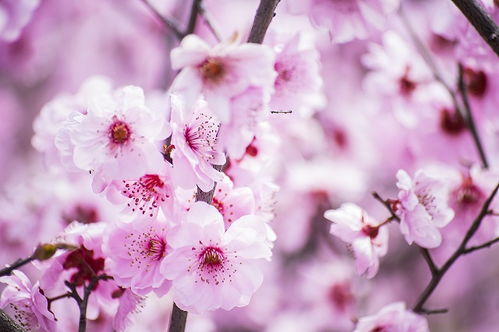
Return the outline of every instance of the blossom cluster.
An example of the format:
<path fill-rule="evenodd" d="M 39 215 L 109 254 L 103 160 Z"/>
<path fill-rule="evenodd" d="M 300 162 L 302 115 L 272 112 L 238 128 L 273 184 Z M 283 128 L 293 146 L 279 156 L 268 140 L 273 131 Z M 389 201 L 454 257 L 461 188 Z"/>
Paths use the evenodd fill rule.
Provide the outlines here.
<path fill-rule="evenodd" d="M 499 199 L 494 198 L 499 178 L 499 116 L 499 68 L 496 55 L 452 2 L 397 0 L 286 0 L 268 13 L 269 27 L 255 26 L 265 33 L 262 44 L 246 41 L 262 13 L 256 0 L 194 0 L 192 8 L 181 1 L 123 0 L 72 2 L 61 0 L 0 0 L 0 162 L 4 167 L 0 179 L 0 272 L 0 308 L 23 328 L 35 331 L 72 331 L 81 329 L 80 315 L 86 318 L 87 331 L 164 331 L 177 309 L 188 312 L 187 331 L 289 331 L 420 332 L 453 330 L 490 331 L 496 328 L 497 266 L 492 264 L 499 235 Z M 499 8 L 493 1 L 482 1 L 485 12 L 497 21 Z M 429 278 L 439 290 L 423 293 Z M 427 315 L 433 307 L 449 312 L 443 315 Z M 484 305 L 477 314 L 476 302 Z"/>

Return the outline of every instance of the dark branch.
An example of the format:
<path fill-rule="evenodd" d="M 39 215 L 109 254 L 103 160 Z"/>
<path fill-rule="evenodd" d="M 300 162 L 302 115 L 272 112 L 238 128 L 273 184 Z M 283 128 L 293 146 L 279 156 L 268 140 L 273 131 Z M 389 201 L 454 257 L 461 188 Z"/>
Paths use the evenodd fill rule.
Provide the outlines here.
<path fill-rule="evenodd" d="M 480 212 L 465 235 L 459 246 L 453 254 L 443 265 L 440 269 L 437 269 L 436 273 L 432 273 L 432 277 L 429 283 L 422 293 L 413 309 L 414 312 L 419 313 L 424 313 L 429 310 L 423 309 L 426 302 L 438 285 L 440 281 L 445 274 L 460 256 L 466 254 L 466 247 L 469 241 L 477 231 L 483 220 L 489 213 L 489 208 L 499 188 L 499 182 L 484 203 Z"/>
<path fill-rule="evenodd" d="M 23 259 L 19 259 L 12 264 L 0 270 L 0 276 L 7 276 L 11 274 L 14 270 L 29 263 L 34 260 L 35 260 L 35 258 L 32 254 L 32 256 Z"/>
<path fill-rule="evenodd" d="M 488 163 L 481 140 L 476 127 L 471 108 L 468 98 L 466 87 L 464 80 L 464 74 L 463 65 L 459 64 L 458 86 L 463 103 L 464 113 L 465 119 L 468 127 L 472 135 L 473 140 L 478 151 L 482 164 L 483 168 L 488 168 Z"/>
<path fill-rule="evenodd" d="M 184 36 L 191 34 L 194 32 L 196 25 L 199 12 L 200 14 L 201 6 L 201 1 L 203 0 L 193 0 L 188 23 Z"/>
<path fill-rule="evenodd" d="M 248 40 L 249 43 L 256 43 L 260 44 L 264 41 L 264 37 L 274 15 L 274 12 L 280 0 L 261 0 L 255 16 Z"/>
<path fill-rule="evenodd" d="M 467 254 L 477 250 L 483 249 L 489 247 L 498 242 L 499 242 L 499 237 L 498 237 L 494 239 L 486 242 L 482 244 L 477 246 L 473 246 L 465 249 L 463 253 L 463 254 Z"/>
<path fill-rule="evenodd" d="M 159 19 L 166 27 L 172 31 L 177 39 L 180 40 L 182 39 L 184 35 L 183 34 L 178 27 L 178 25 L 172 20 L 165 17 L 154 8 L 148 1 L 149 0 L 139 0 L 141 1 L 147 6 L 157 19 Z"/>
<path fill-rule="evenodd" d="M 173 307 L 171 317 L 169 329 L 168 331 L 171 332 L 181 332 L 185 331 L 187 315 L 188 313 L 185 311 L 179 308 L 178 307 L 175 303 L 173 303 Z"/>
<path fill-rule="evenodd" d="M 0 308 L 0 331 L 5 332 L 26 332 L 26 330 L 21 327 L 11 318 L 2 310 Z"/>
<path fill-rule="evenodd" d="M 426 262 L 432 274 L 433 275 L 437 274 L 439 270 L 435 263 L 434 262 L 428 250 L 429 249 L 423 248 L 421 246 L 421 251 L 422 255 Z"/>
<path fill-rule="evenodd" d="M 485 10 L 479 2 L 475 0 L 451 0 L 460 10 L 477 31 L 482 37 L 489 45 L 495 53 L 499 56 L 499 28 L 495 22 Z"/>

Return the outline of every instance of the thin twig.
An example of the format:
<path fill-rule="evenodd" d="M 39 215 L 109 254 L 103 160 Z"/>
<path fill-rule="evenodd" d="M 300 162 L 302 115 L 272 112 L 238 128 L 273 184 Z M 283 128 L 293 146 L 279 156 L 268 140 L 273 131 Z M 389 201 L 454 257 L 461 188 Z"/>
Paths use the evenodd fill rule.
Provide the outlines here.
<path fill-rule="evenodd" d="M 19 259 L 10 265 L 0 270 L 0 276 L 7 276 L 11 274 L 14 270 L 29 263 L 35 259 L 34 255 L 30 255 L 32 256 L 23 259 Z"/>
<path fill-rule="evenodd" d="M 384 200 L 377 192 L 373 192 L 372 195 L 374 198 L 384 205 L 391 215 L 391 217 L 399 222 L 401 221 L 399 216 L 395 214 L 388 200 Z"/>
<path fill-rule="evenodd" d="M 469 129 L 472 135 L 473 140 L 478 151 L 482 164 L 483 168 L 487 169 L 489 166 L 484 150 L 483 146 L 476 127 L 468 97 L 464 80 L 464 71 L 463 67 L 460 63 L 458 66 L 459 75 L 458 76 L 458 86 L 463 103 L 464 107 L 465 115 L 465 119 Z"/>
<path fill-rule="evenodd" d="M 27 331 L 23 328 L 15 321 L 2 310 L 0 308 L 0 331 L 5 332 L 25 332 Z"/>
<path fill-rule="evenodd" d="M 147 6 L 154 15 L 158 19 L 168 28 L 172 31 L 177 39 L 180 40 L 184 37 L 184 35 L 177 26 L 179 25 L 172 20 L 164 16 L 160 13 L 157 10 L 152 4 L 150 4 L 148 0 L 139 0 Z"/>
<path fill-rule="evenodd" d="M 467 254 L 472 252 L 478 250 L 485 248 L 490 247 L 494 244 L 498 242 L 499 242 L 499 237 L 496 237 L 495 239 L 488 241 L 480 245 L 467 248 L 463 251 L 463 254 Z"/>
<path fill-rule="evenodd" d="M 200 13 L 201 7 L 201 1 L 203 0 L 193 0 L 188 23 L 184 36 L 191 34 L 195 31 L 198 15 Z"/>
<path fill-rule="evenodd" d="M 274 12 L 280 0 L 261 0 L 255 16 L 248 40 L 249 43 L 256 43 L 260 44 L 263 42 L 266 32 L 271 21 L 274 16 Z"/>
<path fill-rule="evenodd" d="M 477 31 L 482 37 L 489 45 L 494 52 L 499 56 L 499 27 L 485 10 L 479 2 L 475 0 L 451 0 L 460 10 Z"/>
<path fill-rule="evenodd" d="M 432 273 L 432 278 L 422 293 L 413 309 L 414 312 L 419 313 L 425 313 L 424 305 L 438 285 L 444 275 L 460 256 L 466 253 L 466 247 L 468 243 L 480 226 L 483 220 L 488 214 L 490 205 L 499 189 L 499 182 L 484 203 L 480 212 L 465 235 L 459 246 L 450 258 L 443 264 L 441 268 L 436 271 L 436 273 Z"/>
<path fill-rule="evenodd" d="M 202 17 L 206 25 L 218 42 L 221 42 L 222 40 L 221 36 L 214 24 L 210 14 L 206 11 L 205 7 L 201 4 L 200 7 L 200 14 Z"/>
<path fill-rule="evenodd" d="M 440 271 L 434 262 L 427 248 L 424 248 L 420 247 L 422 255 L 426 262 L 433 276 L 434 275 Z"/>

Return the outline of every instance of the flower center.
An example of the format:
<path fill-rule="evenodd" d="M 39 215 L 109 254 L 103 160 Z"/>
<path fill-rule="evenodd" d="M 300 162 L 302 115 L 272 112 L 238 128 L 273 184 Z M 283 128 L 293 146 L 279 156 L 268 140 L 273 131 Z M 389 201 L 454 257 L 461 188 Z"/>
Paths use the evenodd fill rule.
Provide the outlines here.
<path fill-rule="evenodd" d="M 223 252 L 220 248 L 214 247 L 206 247 L 199 255 L 199 260 L 201 264 L 202 267 L 206 267 L 210 269 L 213 269 L 221 267 L 223 265 L 223 261 L 225 257 Z"/>
<path fill-rule="evenodd" d="M 184 131 L 184 138 L 188 146 L 203 159 L 209 162 L 212 158 L 213 160 L 216 150 L 217 137 L 219 126 L 212 117 L 204 114 L 199 114 L 191 124 L 185 126 Z"/>
<path fill-rule="evenodd" d="M 200 71 L 202 76 L 205 80 L 216 81 L 217 81 L 223 77 L 225 71 L 223 63 L 218 59 L 214 58 L 209 58 L 201 64 L 199 68 Z"/>
<path fill-rule="evenodd" d="M 115 120 L 109 129 L 109 136 L 111 140 L 113 143 L 121 145 L 125 143 L 129 140 L 131 132 L 127 124 L 124 122 L 120 120 Z"/>
<path fill-rule="evenodd" d="M 400 93 L 404 96 L 408 97 L 409 96 L 413 93 L 416 88 L 417 84 L 409 78 L 410 67 L 406 67 L 404 75 L 399 79 L 399 87 Z"/>
<path fill-rule="evenodd" d="M 453 136 L 457 135 L 462 132 L 466 128 L 465 123 L 461 115 L 457 111 L 451 112 L 449 109 L 445 108 L 441 110 L 440 117 L 440 126 L 444 131 L 446 133 Z"/>
<path fill-rule="evenodd" d="M 148 256 L 157 261 L 161 259 L 164 256 L 166 245 L 164 240 L 158 237 L 154 238 L 152 238 L 147 242 L 146 247 L 146 252 Z"/>
<path fill-rule="evenodd" d="M 337 283 L 332 286 L 329 290 L 328 296 L 330 301 L 336 306 L 339 310 L 344 311 L 353 303 L 354 299 L 349 286 L 347 283 Z"/>
<path fill-rule="evenodd" d="M 153 217 L 158 208 L 160 203 L 164 202 L 169 196 L 168 189 L 163 181 L 158 174 L 146 174 L 138 179 L 137 181 L 127 181 L 123 180 L 124 185 L 124 189 L 122 190 L 122 194 L 128 197 L 131 201 L 127 204 L 132 210 L 132 212 L 139 211 L 144 215 L 148 212 L 150 217 Z"/>
<path fill-rule="evenodd" d="M 362 228 L 362 232 L 366 235 L 370 237 L 372 239 L 376 238 L 379 232 L 379 227 L 375 227 L 370 225 L 366 225 Z"/>
<path fill-rule="evenodd" d="M 455 193 L 457 198 L 457 201 L 461 204 L 467 206 L 475 204 L 481 200 L 484 196 L 480 189 L 474 184 L 471 177 L 468 176 L 463 179 L 461 186 L 457 189 Z"/>
<path fill-rule="evenodd" d="M 483 71 L 479 70 L 476 71 L 470 68 L 464 68 L 464 79 L 468 90 L 470 94 L 478 98 L 483 97 L 487 89 L 488 84 L 488 80 L 487 76 Z"/>
<path fill-rule="evenodd" d="M 212 201 L 212 205 L 217 208 L 217 209 L 223 216 L 224 212 L 224 206 L 223 202 L 215 197 L 213 197 Z"/>
<path fill-rule="evenodd" d="M 67 256 L 63 264 L 64 269 L 68 270 L 72 268 L 76 268 L 76 272 L 74 272 L 70 278 L 71 282 L 79 286 L 83 285 L 85 281 L 89 282 L 94 275 L 104 270 L 104 258 L 98 258 L 94 257 L 94 251 L 86 249 L 83 245 L 80 248 L 73 251 Z"/>

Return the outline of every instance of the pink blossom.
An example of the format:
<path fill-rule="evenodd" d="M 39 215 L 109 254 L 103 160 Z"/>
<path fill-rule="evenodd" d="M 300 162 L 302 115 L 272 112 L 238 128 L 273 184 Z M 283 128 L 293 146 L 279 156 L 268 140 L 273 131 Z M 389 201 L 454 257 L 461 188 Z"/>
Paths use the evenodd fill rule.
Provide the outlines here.
<path fill-rule="evenodd" d="M 350 1 L 338 0 L 292 0 L 289 5 L 292 12 L 299 13 L 299 12 L 308 11 L 310 17 L 315 24 L 329 29 L 332 39 L 336 42 L 342 43 L 350 41 L 354 39 L 364 39 L 368 37 L 372 30 L 381 28 L 385 20 L 385 16 L 395 11 L 399 4 L 399 0 L 354 0 Z"/>
<path fill-rule="evenodd" d="M 17 39 L 25 25 L 29 22 L 34 11 L 39 6 L 39 0 L 5 0 L 0 3 L 0 38 L 5 40 L 11 42 Z"/>
<path fill-rule="evenodd" d="M 375 315 L 360 318 L 356 328 L 353 332 L 374 332 L 372 331 L 380 332 L 384 331 L 405 332 L 430 332 L 426 318 L 405 309 L 405 304 L 401 302 L 397 302 L 386 306 Z"/>
<path fill-rule="evenodd" d="M 87 112 L 89 101 L 95 95 L 101 93 L 111 93 L 111 83 L 107 78 L 96 76 L 90 78 L 83 82 L 78 92 L 73 95 L 63 95 L 56 98 L 48 103 L 43 107 L 33 123 L 34 135 L 31 142 L 34 148 L 44 154 L 47 166 L 52 169 L 58 167 L 62 164 L 66 169 L 77 170 L 72 160 L 73 146 L 70 141 L 56 141 L 56 137 L 61 128 L 65 125 L 65 122 L 74 111 L 84 114 Z M 65 152 L 59 153 L 58 148 Z"/>
<path fill-rule="evenodd" d="M 171 144 L 173 149 L 171 156 L 173 163 L 173 178 L 177 181 L 177 185 L 187 189 L 197 186 L 206 192 L 212 189 L 215 181 L 219 181 L 223 179 L 223 174 L 214 169 L 212 165 L 223 165 L 225 162 L 225 157 L 218 145 L 218 139 L 217 137 L 220 124 L 210 112 L 201 100 L 190 113 L 186 113 L 185 102 L 179 96 L 171 95 L 171 111 L 172 117 L 171 121 L 172 133 Z"/>
<path fill-rule="evenodd" d="M 12 311 L 12 317 L 24 328 L 29 330 L 44 331 L 55 331 L 55 318 L 52 312 L 48 311 L 48 302 L 39 286 L 39 282 L 35 282 L 34 286 L 23 272 L 16 270 L 9 276 L 0 277 L 0 283 L 4 283 L 8 286 L 3 291 L 0 298 L 0 308 L 7 308 Z"/>
<path fill-rule="evenodd" d="M 396 212 L 401 217 L 400 229 L 406 240 L 410 244 L 414 242 L 423 247 L 428 248 L 438 247 L 442 240 L 441 235 L 438 229 L 447 225 L 454 217 L 454 212 L 448 205 L 448 201 L 449 189 L 444 182 L 434 177 L 427 175 L 424 171 L 420 170 L 416 172 L 413 179 L 403 170 L 397 171 L 397 186 L 400 190 L 398 196 L 400 203 L 397 207 Z"/>
<path fill-rule="evenodd" d="M 65 127 L 60 130 L 57 139 L 65 143 L 58 146 L 73 146 L 73 149 L 65 149 L 72 153 L 72 159 L 76 167 L 86 171 L 95 172 L 97 180 L 94 184 L 94 190 L 100 191 L 105 187 L 95 184 L 105 184 L 110 180 L 138 177 L 144 174 L 147 167 L 147 162 L 163 159 L 155 145 L 160 139 L 165 138 L 168 133 L 163 126 L 163 120 L 158 114 L 154 114 L 145 104 L 145 98 L 141 88 L 133 86 L 128 86 L 117 90 L 111 94 L 107 93 L 98 94 L 92 97 L 85 113 L 75 112 L 65 124 Z"/>
<path fill-rule="evenodd" d="M 113 321 L 113 328 L 118 331 L 125 331 L 130 324 L 131 320 L 131 314 L 138 312 L 143 304 L 144 298 L 141 297 L 135 294 L 129 289 L 120 289 L 114 293 L 113 292 L 113 296 L 119 298 L 119 303 L 118 308 L 114 316 Z"/>
<path fill-rule="evenodd" d="M 221 122 L 227 122 L 231 117 L 230 99 L 242 93 L 251 86 L 259 87 L 263 89 L 268 96 L 271 92 L 275 74 L 273 67 L 274 56 L 271 50 L 267 46 L 247 43 L 239 44 L 233 40 L 211 47 L 198 37 L 194 35 L 189 35 L 183 39 L 180 46 L 171 51 L 171 60 L 173 69 L 184 69 L 176 78 L 172 87 L 173 92 L 182 94 L 188 102 L 193 103 L 202 94 L 206 100 L 209 107 Z"/>
<path fill-rule="evenodd" d="M 269 108 L 265 103 L 264 96 L 264 92 L 262 88 L 251 87 L 239 95 L 231 98 L 231 109 L 237 116 L 231 117 L 230 121 L 220 127 L 219 139 L 221 144 L 229 157 L 233 159 L 241 159 L 255 138 L 260 124 L 268 118 Z"/>
<path fill-rule="evenodd" d="M 324 217 L 333 222 L 330 229 L 331 233 L 352 246 L 353 252 L 355 257 L 358 274 L 366 274 L 367 279 L 375 276 L 379 267 L 379 257 L 383 256 L 387 253 L 388 245 L 388 230 L 375 221 L 364 211 L 358 206 L 352 203 L 345 203 L 339 209 L 326 211 Z"/>
<path fill-rule="evenodd" d="M 259 287 L 262 282 L 262 275 L 257 264 L 262 258 L 270 260 L 271 252 L 266 237 L 266 228 L 264 223 L 257 217 L 253 215 L 246 215 L 233 222 L 229 229 L 225 232 L 223 218 L 216 208 L 203 202 L 196 202 L 187 213 L 185 219 L 176 233 L 172 235 L 170 244 L 174 250 L 171 254 L 166 257 L 160 269 L 165 277 L 172 280 L 172 290 L 175 303 L 185 310 L 200 312 L 221 308 L 226 310 L 247 305 L 252 295 Z"/>
<path fill-rule="evenodd" d="M 170 281 L 165 279 L 159 272 L 160 265 L 170 250 L 168 233 L 169 225 L 165 222 L 158 220 L 138 219 L 128 223 L 116 223 L 108 227 L 103 242 L 103 250 L 106 256 L 106 263 L 110 272 L 117 284 L 123 287 L 130 288 L 135 293 L 139 295 L 145 295 L 153 290 L 159 295 L 163 295 L 170 289 Z"/>
<path fill-rule="evenodd" d="M 171 176 L 172 168 L 170 164 L 162 161 L 156 167 L 152 167 L 148 169 L 147 173 L 135 178 L 128 178 L 112 181 L 106 189 L 106 196 L 108 200 L 123 207 L 123 212 L 134 215 L 140 215 L 152 218 L 155 218 L 160 210 L 166 215 L 172 212 L 173 198 L 173 180 Z"/>
<path fill-rule="evenodd" d="M 277 44 L 274 48 L 276 51 L 276 59 L 274 65 L 277 75 L 274 85 L 275 90 L 271 100 L 270 105 L 273 110 L 280 110 L 284 111 L 289 110 L 297 111 L 303 108 L 307 109 L 322 106 L 324 103 L 324 97 L 320 90 L 322 86 L 322 80 L 319 71 L 319 55 L 316 49 L 312 48 L 307 48 L 301 45 L 300 35 L 297 34 L 284 44 Z"/>
<path fill-rule="evenodd" d="M 382 35 L 382 44 L 370 43 L 368 48 L 369 52 L 362 57 L 363 64 L 371 70 L 365 77 L 363 84 L 366 91 L 380 99 L 379 109 L 391 109 L 398 120 L 406 126 L 413 126 L 417 120 L 416 116 L 421 109 L 428 108 L 428 103 L 436 98 L 451 101 L 448 93 L 441 84 L 436 82 L 430 69 L 420 56 L 415 56 L 417 51 L 410 41 L 390 29 Z"/>

